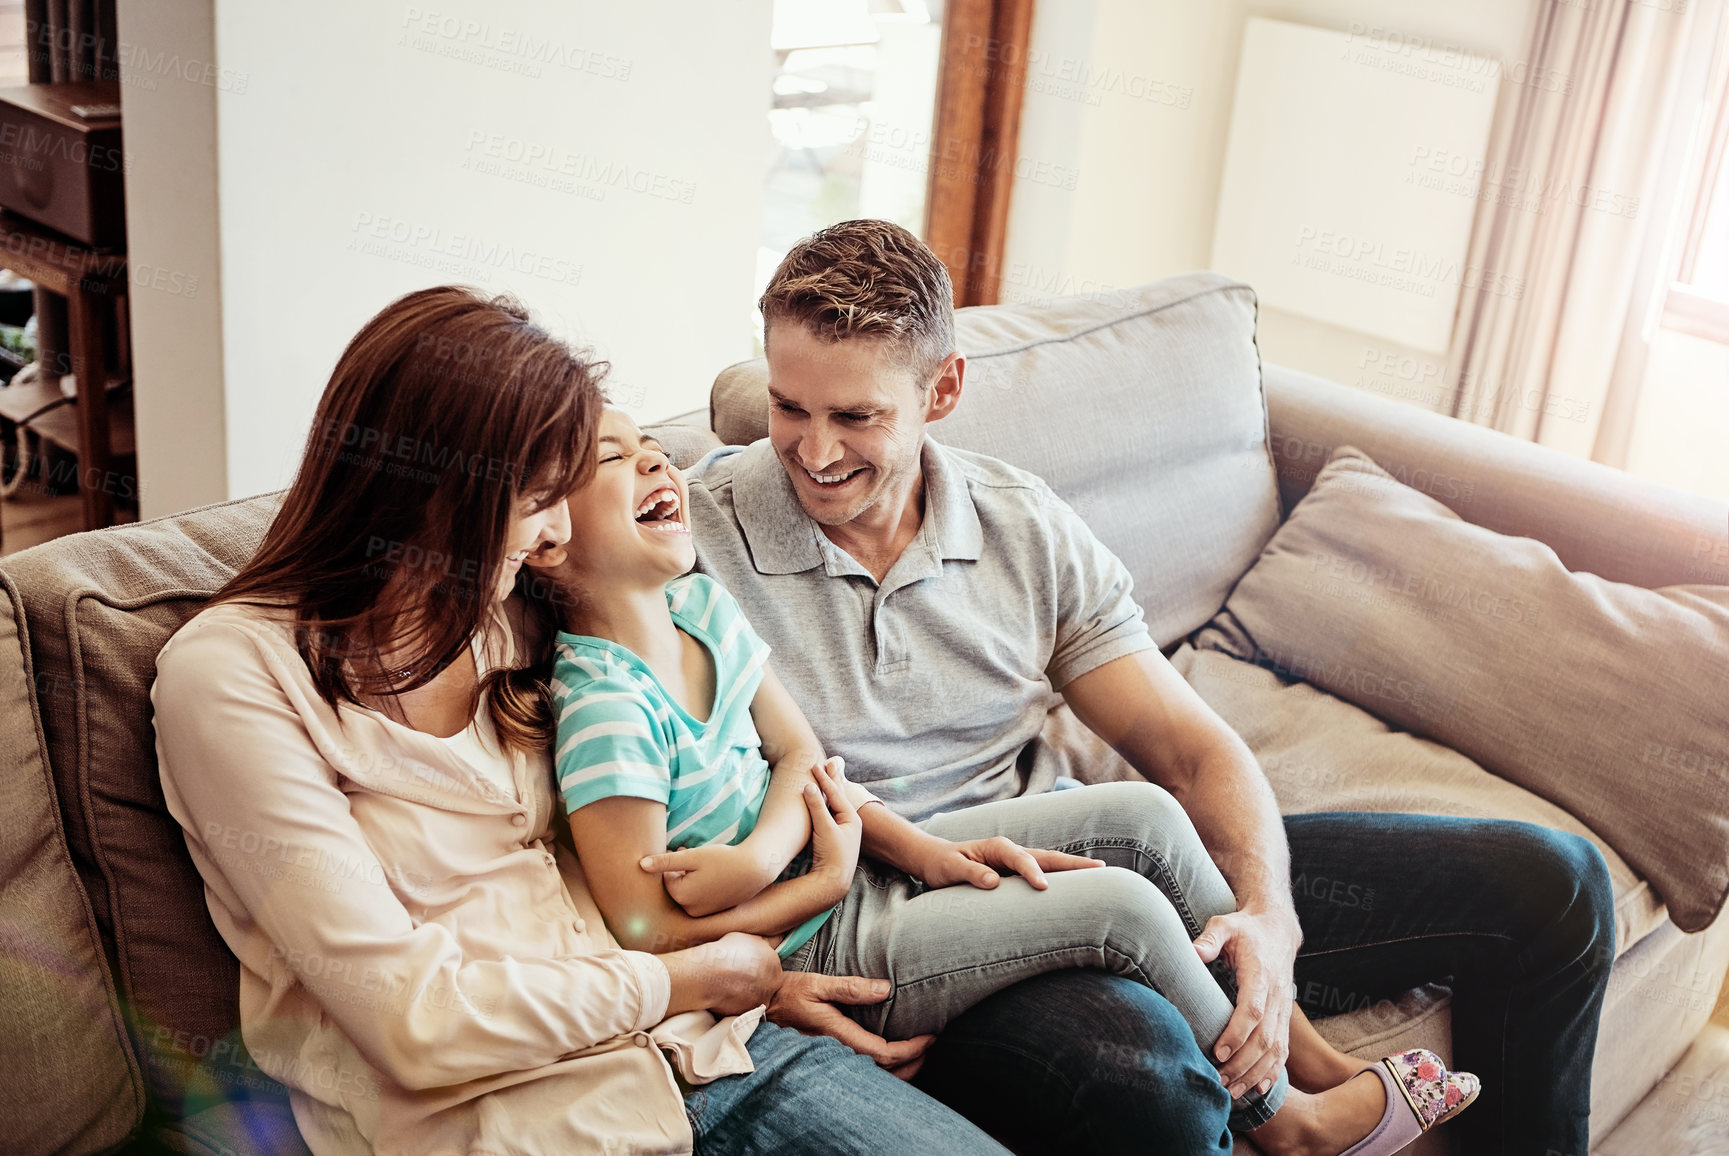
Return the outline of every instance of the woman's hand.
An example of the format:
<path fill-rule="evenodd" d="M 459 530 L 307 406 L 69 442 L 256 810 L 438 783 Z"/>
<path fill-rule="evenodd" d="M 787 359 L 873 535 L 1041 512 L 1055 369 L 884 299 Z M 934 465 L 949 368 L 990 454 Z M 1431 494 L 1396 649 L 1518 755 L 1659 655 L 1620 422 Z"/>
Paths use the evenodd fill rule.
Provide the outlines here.
<path fill-rule="evenodd" d="M 646 856 L 639 862 L 643 871 L 661 875 L 666 892 L 689 915 L 700 918 L 735 906 L 757 895 L 773 881 L 758 856 L 754 854 L 747 842 L 735 845 L 712 844 Z"/>
<path fill-rule="evenodd" d="M 996 836 L 962 842 L 938 840 L 927 853 L 915 874 L 932 888 L 964 883 L 982 889 L 993 889 L 999 884 L 1002 871 L 1020 874 L 1034 889 L 1048 889 L 1044 871 L 1065 871 L 1105 866 L 1104 861 L 1050 850 L 1024 848 L 1005 837 Z"/>
<path fill-rule="evenodd" d="M 734 931 L 711 943 L 657 956 L 667 968 L 672 985 L 667 1014 L 690 1010 L 708 1010 L 721 1015 L 736 1015 L 772 1001 L 783 979 L 780 958 L 762 937 Z"/>
<path fill-rule="evenodd" d="M 848 799 L 842 786 L 844 762 L 835 756 L 812 769 L 813 783 L 803 789 L 812 824 L 812 865 L 809 875 L 825 881 L 832 891 L 836 903 L 849 891 L 857 864 L 863 828 L 860 818 Z"/>

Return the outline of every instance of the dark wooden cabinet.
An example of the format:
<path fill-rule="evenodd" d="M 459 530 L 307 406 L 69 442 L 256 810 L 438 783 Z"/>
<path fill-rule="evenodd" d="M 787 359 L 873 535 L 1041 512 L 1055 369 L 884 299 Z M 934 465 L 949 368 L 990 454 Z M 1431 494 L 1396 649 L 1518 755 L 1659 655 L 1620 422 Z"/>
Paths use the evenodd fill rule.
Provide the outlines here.
<path fill-rule="evenodd" d="M 69 84 L 33 84 L 0 88 L 0 205 L 96 249 L 121 249 L 125 245 L 124 168 L 117 82 Z M 114 110 L 105 115 L 91 113 L 105 106 Z"/>

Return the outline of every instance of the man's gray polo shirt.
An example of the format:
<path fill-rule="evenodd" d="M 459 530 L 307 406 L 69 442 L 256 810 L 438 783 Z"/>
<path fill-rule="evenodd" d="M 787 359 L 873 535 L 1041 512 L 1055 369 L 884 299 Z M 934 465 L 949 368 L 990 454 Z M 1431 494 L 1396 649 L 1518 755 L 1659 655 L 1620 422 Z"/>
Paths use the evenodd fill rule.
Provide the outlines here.
<path fill-rule="evenodd" d="M 881 583 L 826 536 L 802 509 L 782 464 L 766 441 L 714 451 L 689 471 L 689 503 L 700 568 L 725 583 L 772 651 L 773 664 L 829 753 L 845 757 L 848 775 L 911 819 L 1025 793 L 1034 777 L 1034 746 L 1057 687 L 1116 658 L 1153 647 L 1125 567 L 1043 480 L 987 456 L 938 445 L 927 437 L 922 453 L 926 511 L 920 531 Z"/>

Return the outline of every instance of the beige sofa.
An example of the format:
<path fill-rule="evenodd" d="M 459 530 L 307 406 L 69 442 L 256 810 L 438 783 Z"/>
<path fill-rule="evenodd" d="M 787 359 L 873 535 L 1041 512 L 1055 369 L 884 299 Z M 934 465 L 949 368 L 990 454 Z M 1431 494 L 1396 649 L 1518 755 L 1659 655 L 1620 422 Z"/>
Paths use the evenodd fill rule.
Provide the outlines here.
<path fill-rule="evenodd" d="M 1468 479 L 1467 499 L 1448 502 L 1470 523 L 1546 542 L 1568 567 L 1643 587 L 1729 583 L 1725 504 L 1680 493 L 1354 389 L 1258 362 L 1252 292 L 1213 274 L 1197 274 L 1090 299 L 962 312 L 961 345 L 972 358 L 962 410 L 935 431 L 950 443 L 995 453 L 1044 474 L 1128 561 L 1151 626 L 1179 668 L 1255 747 L 1287 812 L 1353 807 L 1501 815 L 1597 834 L 1553 802 L 1430 744 L 1451 770 L 1411 777 L 1389 744 L 1419 742 L 1357 706 L 1225 655 L 1215 618 L 1335 446 L 1355 445 L 1400 479 Z M 279 1087 L 250 1062 L 235 1023 L 236 965 L 216 935 L 155 775 L 147 695 L 156 650 L 254 548 L 275 507 L 269 494 L 56 541 L 0 561 L 0 1052 L 0 1151 L 24 1153 L 124 1151 L 303 1152 Z M 1729 919 L 1683 935 L 1653 888 L 1616 848 L 1597 838 L 1613 868 L 1619 952 L 1603 1020 L 1592 1103 L 1597 1154 L 1700 1156 L 1729 1150 L 1729 1031 L 1706 1025 L 1729 962 Z M 1366 1056 L 1414 1041 L 1449 1052 L 1447 991 L 1433 984 L 1396 1002 L 1352 1009 L 1322 1022 L 1328 1037 Z M 761 365 L 747 362 L 720 375 L 709 415 L 662 426 L 663 437 L 686 461 L 721 441 L 750 441 L 765 423 Z M 1051 717 L 1041 774 L 1122 775 L 1059 709 Z M 1268 719 L 1306 731 L 1300 749 Z M 1445 1151 L 1444 1129 L 1418 1150 Z M 1662 769 L 1642 770 L 1660 793 Z"/>

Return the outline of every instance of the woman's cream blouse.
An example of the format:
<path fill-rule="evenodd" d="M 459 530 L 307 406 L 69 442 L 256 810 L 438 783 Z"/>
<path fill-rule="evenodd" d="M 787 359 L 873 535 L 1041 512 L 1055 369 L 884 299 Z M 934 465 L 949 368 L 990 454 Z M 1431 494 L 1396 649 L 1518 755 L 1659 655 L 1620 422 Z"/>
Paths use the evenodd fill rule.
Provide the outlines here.
<path fill-rule="evenodd" d="M 314 1153 L 685 1152 L 691 1139 L 673 1066 L 692 1084 L 752 1069 L 745 1044 L 761 1013 L 717 1020 L 702 1011 L 665 1018 L 671 982 L 659 958 L 621 949 L 605 927 L 564 838 L 547 752 L 513 754 L 514 792 L 473 768 L 446 743 L 365 708 L 332 709 L 318 696 L 281 611 L 223 603 L 198 613 L 162 650 L 152 691 L 159 763 L 168 808 L 183 827 L 216 926 L 241 963 L 240 1012 L 244 1039 L 257 1065 L 289 1088 L 297 1124 Z M 499 608 L 484 631 L 482 667 L 514 662 L 515 634 Z"/>

